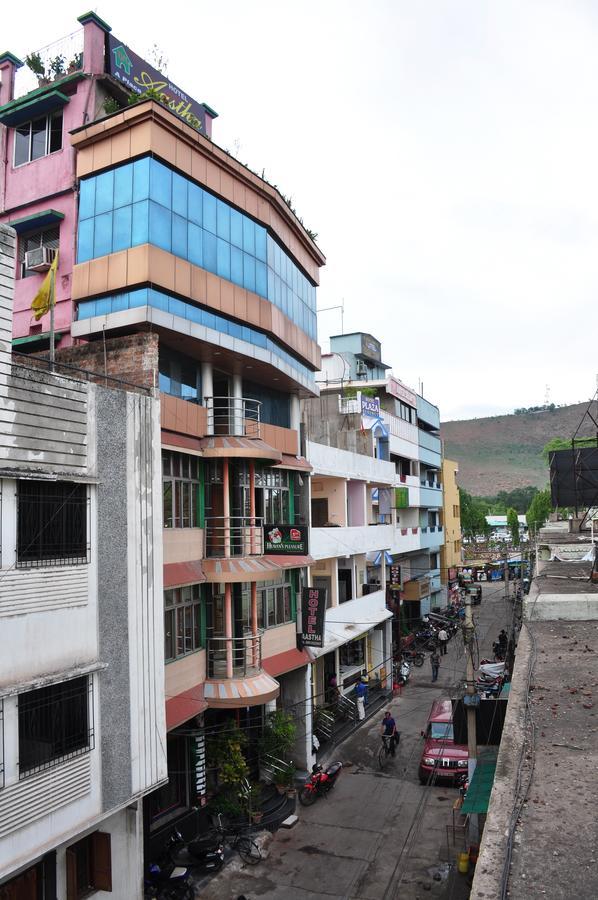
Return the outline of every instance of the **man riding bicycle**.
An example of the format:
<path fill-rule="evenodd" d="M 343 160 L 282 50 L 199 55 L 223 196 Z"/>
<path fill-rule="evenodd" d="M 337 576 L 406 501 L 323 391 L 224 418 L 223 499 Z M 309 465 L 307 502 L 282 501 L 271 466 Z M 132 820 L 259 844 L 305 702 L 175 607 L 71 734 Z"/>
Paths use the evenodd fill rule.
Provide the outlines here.
<path fill-rule="evenodd" d="M 382 728 L 381 732 L 383 741 L 389 745 L 390 752 L 393 757 L 396 755 L 396 747 L 399 741 L 399 735 L 397 731 L 396 724 L 390 710 L 387 710 L 382 721 Z"/>

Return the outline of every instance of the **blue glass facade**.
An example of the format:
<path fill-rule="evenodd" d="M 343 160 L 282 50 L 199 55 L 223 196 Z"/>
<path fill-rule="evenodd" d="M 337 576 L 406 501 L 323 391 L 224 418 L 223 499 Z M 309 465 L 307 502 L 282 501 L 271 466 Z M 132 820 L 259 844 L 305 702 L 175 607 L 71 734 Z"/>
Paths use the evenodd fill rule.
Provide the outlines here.
<path fill-rule="evenodd" d="M 143 158 L 81 181 L 78 236 L 78 263 L 145 243 L 153 244 L 269 300 L 314 340 L 317 339 L 316 312 L 316 289 L 264 227 L 152 157 Z"/>
<path fill-rule="evenodd" d="M 195 305 L 152 288 L 139 288 L 131 291 L 103 297 L 98 299 L 78 302 L 78 320 L 144 306 L 150 306 L 180 317 L 227 335 L 245 341 L 253 346 L 268 350 L 291 367 L 305 379 L 315 385 L 314 373 L 274 341 L 261 332 L 248 326 L 237 323 Z"/>

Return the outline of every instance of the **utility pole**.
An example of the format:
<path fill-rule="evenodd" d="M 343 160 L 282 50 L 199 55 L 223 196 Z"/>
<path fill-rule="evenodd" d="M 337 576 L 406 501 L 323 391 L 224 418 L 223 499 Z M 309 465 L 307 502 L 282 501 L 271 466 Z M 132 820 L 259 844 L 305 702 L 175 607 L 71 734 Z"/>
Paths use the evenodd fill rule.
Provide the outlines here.
<path fill-rule="evenodd" d="M 464 701 L 467 709 L 468 757 L 468 779 L 470 786 L 477 764 L 477 724 L 476 719 L 478 698 L 475 686 L 474 671 L 473 648 L 475 633 L 475 627 L 472 614 L 471 598 L 468 592 L 465 599 L 465 611 L 464 638 L 466 657 L 466 689 L 467 693 Z M 479 844 L 479 826 L 477 813 L 471 813 L 469 823 L 469 833 L 472 844 Z"/>
<path fill-rule="evenodd" d="M 504 590 L 504 594 L 505 600 L 509 600 L 509 568 L 508 564 L 509 558 L 509 544 L 507 543 L 505 552 L 504 573 L 504 581 L 505 585 Z"/>

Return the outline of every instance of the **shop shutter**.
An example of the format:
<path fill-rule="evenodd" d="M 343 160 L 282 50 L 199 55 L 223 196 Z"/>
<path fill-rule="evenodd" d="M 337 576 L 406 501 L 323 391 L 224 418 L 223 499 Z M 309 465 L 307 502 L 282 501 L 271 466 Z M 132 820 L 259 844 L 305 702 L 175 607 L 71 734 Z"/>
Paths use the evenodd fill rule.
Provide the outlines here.
<path fill-rule="evenodd" d="M 92 845 L 92 876 L 93 884 L 96 890 L 112 891 L 111 856 L 111 837 L 110 833 L 96 832 L 91 835 Z"/>

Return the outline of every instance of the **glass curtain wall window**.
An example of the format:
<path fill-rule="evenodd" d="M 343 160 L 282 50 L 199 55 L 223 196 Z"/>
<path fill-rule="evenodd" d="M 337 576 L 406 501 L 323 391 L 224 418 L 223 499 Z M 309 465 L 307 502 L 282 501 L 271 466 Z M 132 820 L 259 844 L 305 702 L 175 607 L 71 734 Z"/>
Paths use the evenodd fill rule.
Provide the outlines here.
<path fill-rule="evenodd" d="M 178 353 L 172 353 L 161 345 L 159 353 L 159 387 L 162 392 L 179 397 L 187 401 L 200 404 L 202 400 L 201 389 L 201 366 L 197 361 Z"/>
<path fill-rule="evenodd" d="M 164 591 L 165 613 L 165 660 L 170 661 L 201 649 L 202 645 L 202 614 L 201 591 L 200 585 L 196 584 Z"/>
<path fill-rule="evenodd" d="M 200 468 L 201 464 L 199 458 L 192 455 L 163 450 L 162 455 L 163 477 L 163 524 L 165 528 L 187 528 L 200 527 L 201 519 L 201 495 Z"/>
<path fill-rule="evenodd" d="M 15 128 L 14 153 L 14 167 L 17 167 L 62 149 L 62 137 L 63 115 L 61 111 L 25 123 Z"/>
<path fill-rule="evenodd" d="M 269 300 L 312 338 L 316 340 L 316 287 L 264 227 L 182 175 L 173 171 L 157 160 L 146 157 L 81 181 L 78 244 L 78 263 L 148 242 L 211 272 Z"/>

